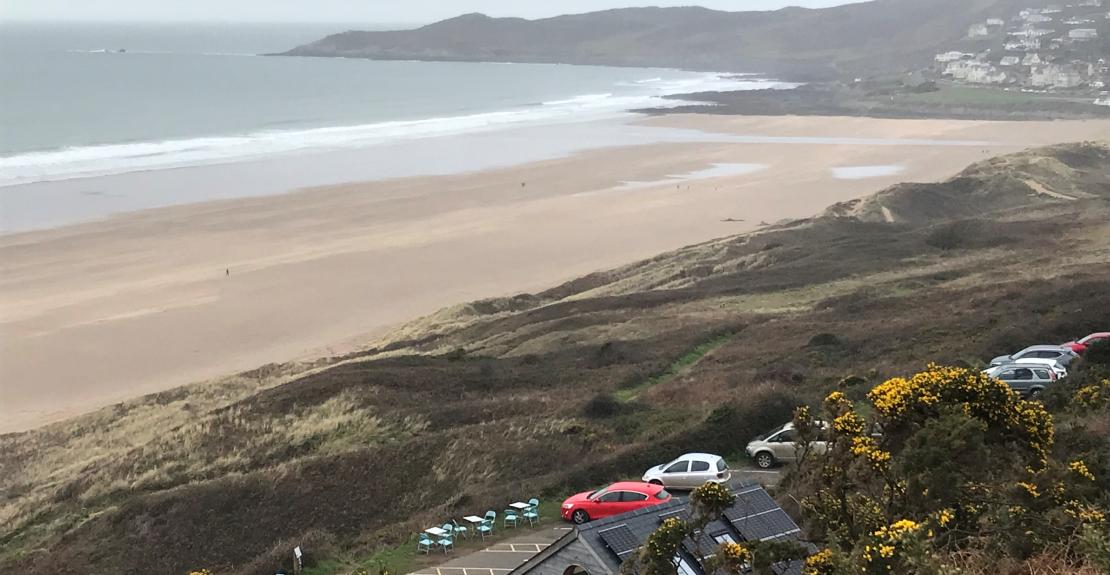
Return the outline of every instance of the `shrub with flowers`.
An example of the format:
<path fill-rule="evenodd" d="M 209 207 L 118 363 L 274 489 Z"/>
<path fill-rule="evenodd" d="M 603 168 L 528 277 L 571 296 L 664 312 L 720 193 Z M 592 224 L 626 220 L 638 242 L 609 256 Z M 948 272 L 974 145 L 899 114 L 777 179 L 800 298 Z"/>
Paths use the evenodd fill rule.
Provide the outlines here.
<path fill-rule="evenodd" d="M 736 543 L 726 542 L 719 546 L 715 555 L 717 568 L 727 573 L 742 573 L 750 567 L 752 560 L 752 553 L 745 547 Z"/>
<path fill-rule="evenodd" d="M 674 516 L 663 521 L 659 528 L 649 536 L 638 557 L 638 564 L 639 572 L 643 575 L 672 575 L 677 572 L 673 561 L 683 540 L 690 534 L 692 528 L 684 521 Z"/>
<path fill-rule="evenodd" d="M 822 418 L 829 422 L 830 437 L 826 453 L 801 466 L 787 482 L 801 496 L 808 530 L 826 549 L 806 560 L 806 575 L 853 573 L 945 573 L 944 553 L 981 553 L 997 557 L 1013 553 L 1025 556 L 1051 549 L 1065 561 L 1081 561 L 1072 545 L 1050 547 L 1092 525 L 1105 525 L 1110 497 L 1101 486 L 1100 473 L 1110 459 L 1110 449 L 1098 456 L 1057 459 L 1055 420 L 1042 403 L 1022 400 L 1007 385 L 974 370 L 933 365 L 909 378 L 892 378 L 878 385 L 866 395 L 866 405 L 858 406 L 843 393 L 835 390 L 824 399 Z M 1075 404 L 1100 405 L 1104 392 L 1101 384 L 1074 392 Z M 808 410 L 798 410 L 794 419 L 814 420 Z"/>
<path fill-rule="evenodd" d="M 906 552 L 914 545 L 919 545 L 921 541 L 919 537 L 922 533 L 922 526 L 911 520 L 903 519 L 893 523 L 874 532 L 863 545 L 860 555 L 865 573 L 873 573 L 906 572 L 906 559 L 915 554 Z"/>
<path fill-rule="evenodd" d="M 696 528 L 703 528 L 708 522 L 721 515 L 725 509 L 733 505 L 735 498 L 729 489 L 720 484 L 712 482 L 708 482 L 691 492 L 690 498 L 692 513 Z"/>

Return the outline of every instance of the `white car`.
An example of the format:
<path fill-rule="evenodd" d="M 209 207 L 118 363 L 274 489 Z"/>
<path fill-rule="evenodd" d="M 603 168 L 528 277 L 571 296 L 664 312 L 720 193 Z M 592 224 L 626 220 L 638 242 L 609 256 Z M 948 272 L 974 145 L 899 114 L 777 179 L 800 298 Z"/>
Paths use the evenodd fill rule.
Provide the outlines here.
<path fill-rule="evenodd" d="M 656 484 L 675 489 L 692 489 L 702 486 L 707 482 L 726 483 L 731 479 L 731 472 L 725 460 L 717 455 L 701 453 L 688 453 L 668 463 L 653 467 L 646 471 L 642 478 L 643 482 Z"/>
<path fill-rule="evenodd" d="M 1014 360 L 1010 365 L 1037 365 L 1050 368 L 1056 375 L 1058 379 L 1065 378 L 1068 373 L 1067 368 L 1055 360 L 1050 359 L 1030 358 Z M 1006 365 L 994 366 L 983 372 L 992 377 L 996 377 Z"/>

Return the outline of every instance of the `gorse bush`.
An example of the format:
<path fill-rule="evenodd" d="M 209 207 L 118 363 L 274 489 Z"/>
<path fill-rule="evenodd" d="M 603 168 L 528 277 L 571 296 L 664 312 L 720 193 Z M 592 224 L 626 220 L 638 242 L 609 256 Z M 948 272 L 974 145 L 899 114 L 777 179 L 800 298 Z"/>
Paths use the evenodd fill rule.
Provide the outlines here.
<path fill-rule="evenodd" d="M 1055 447 L 1056 422 L 1042 404 L 1021 399 L 1002 383 L 976 371 L 934 365 L 912 377 L 889 379 L 868 392 L 864 411 L 837 390 L 825 399 L 822 418 L 831 423 L 828 452 L 801 460 L 793 484 L 803 497 L 803 508 L 812 536 L 827 548 L 807 560 L 806 573 L 816 575 L 859 573 L 954 573 L 944 558 L 969 553 L 987 562 L 1049 553 L 1072 568 L 1094 562 L 1078 546 L 1078 533 L 1105 525 L 1108 502 L 1099 475 L 1106 473 L 1101 459 L 1078 457 Z M 800 437 L 812 442 L 819 427 L 809 409 L 799 409 L 794 416 Z M 1069 423 L 1069 434 L 1078 426 Z"/>

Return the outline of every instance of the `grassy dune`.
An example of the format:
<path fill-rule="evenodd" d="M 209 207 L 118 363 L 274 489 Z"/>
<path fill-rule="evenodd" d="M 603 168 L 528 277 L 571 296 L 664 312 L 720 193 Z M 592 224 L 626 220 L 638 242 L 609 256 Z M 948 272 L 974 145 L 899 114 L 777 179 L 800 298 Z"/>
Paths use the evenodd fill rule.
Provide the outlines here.
<path fill-rule="evenodd" d="M 862 201 L 833 206 L 822 216 L 693 246 L 530 295 L 466 304 L 414 321 L 374 349 L 309 365 L 281 365 L 135 400 L 45 428 L 0 439 L 0 568 L 22 573 L 181 573 L 204 566 L 218 573 L 272 573 L 293 545 L 303 545 L 313 558 L 366 557 L 401 542 L 425 525 L 535 495 L 555 500 L 571 490 L 637 474 L 687 448 L 735 454 L 750 437 L 786 420 L 793 406 L 819 396 L 849 374 L 874 381 L 937 361 L 975 363 L 1029 343 L 1062 340 L 1105 326 L 1110 301 L 1110 151 L 1106 145 L 1079 144 L 1037 150 L 978 163 L 946 183 L 898 185 Z"/>

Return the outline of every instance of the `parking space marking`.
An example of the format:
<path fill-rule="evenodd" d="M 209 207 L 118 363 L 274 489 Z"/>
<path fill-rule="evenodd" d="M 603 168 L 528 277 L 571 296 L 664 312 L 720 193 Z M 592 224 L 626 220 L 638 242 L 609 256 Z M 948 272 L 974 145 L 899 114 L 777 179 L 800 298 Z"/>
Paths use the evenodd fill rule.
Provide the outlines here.
<path fill-rule="evenodd" d="M 515 544 L 501 543 L 482 550 L 480 552 L 493 553 L 525 553 L 534 554 L 538 553 L 550 545 L 548 544 L 518 543 Z M 508 547 L 508 549 L 496 549 L 497 546 Z"/>
<path fill-rule="evenodd" d="M 496 575 L 499 573 L 513 571 L 509 568 L 468 567 L 455 567 L 448 567 L 436 568 L 437 573 L 441 575 L 459 575 L 458 571 L 463 575 Z M 425 574 L 415 573 L 411 575 L 423 575 Z M 443 573 L 445 571 L 450 573 Z"/>

